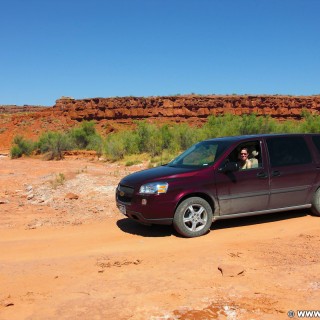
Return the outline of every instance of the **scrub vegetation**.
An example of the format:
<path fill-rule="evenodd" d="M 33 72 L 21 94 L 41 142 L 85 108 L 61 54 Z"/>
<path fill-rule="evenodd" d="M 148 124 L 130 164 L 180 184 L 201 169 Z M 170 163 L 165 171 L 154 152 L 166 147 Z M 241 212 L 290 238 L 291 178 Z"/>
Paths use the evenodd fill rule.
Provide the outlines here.
<path fill-rule="evenodd" d="M 288 120 L 280 122 L 268 116 L 258 116 L 254 114 L 238 116 L 229 114 L 218 116 L 210 116 L 201 127 L 191 127 L 186 124 L 167 124 L 161 125 L 151 124 L 144 121 L 137 121 L 135 129 L 111 133 L 105 139 L 96 131 L 94 121 L 84 121 L 77 127 L 73 128 L 66 132 L 57 132 L 49 131 L 42 134 L 36 142 L 28 140 L 21 136 L 15 136 L 11 150 L 11 158 L 17 158 L 24 155 L 28 156 L 32 154 L 43 154 L 46 160 L 62 159 L 64 151 L 71 150 L 95 150 L 98 156 L 104 155 L 107 160 L 116 161 L 125 159 L 127 165 L 139 163 L 139 156 L 147 154 L 150 159 L 150 167 L 167 162 L 179 153 L 199 141 L 215 137 L 267 133 L 320 133 L 320 116 L 312 114 L 304 110 L 301 115 L 301 121 Z"/>

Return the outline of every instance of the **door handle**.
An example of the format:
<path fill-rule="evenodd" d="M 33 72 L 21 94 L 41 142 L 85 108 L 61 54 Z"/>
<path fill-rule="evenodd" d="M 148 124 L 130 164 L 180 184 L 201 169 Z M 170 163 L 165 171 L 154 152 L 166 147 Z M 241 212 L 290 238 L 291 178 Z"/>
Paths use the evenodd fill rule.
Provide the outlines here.
<path fill-rule="evenodd" d="M 257 177 L 260 178 L 262 178 L 263 179 L 268 177 L 267 173 L 263 172 L 259 172 L 258 174 L 257 172 Z"/>
<path fill-rule="evenodd" d="M 278 170 L 274 171 L 273 170 L 272 175 L 273 177 L 280 176 L 281 175 L 280 171 L 276 171 Z"/>

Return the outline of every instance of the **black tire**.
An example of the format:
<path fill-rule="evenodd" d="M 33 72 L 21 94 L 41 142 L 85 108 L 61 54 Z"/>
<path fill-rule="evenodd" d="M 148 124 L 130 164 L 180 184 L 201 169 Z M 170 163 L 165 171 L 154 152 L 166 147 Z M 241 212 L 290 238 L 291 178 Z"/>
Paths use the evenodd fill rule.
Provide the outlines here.
<path fill-rule="evenodd" d="M 320 187 L 315 193 L 312 201 L 312 205 L 311 210 L 313 214 L 313 215 L 320 216 Z"/>
<path fill-rule="evenodd" d="M 181 202 L 177 209 L 176 209 L 173 221 L 173 225 L 176 231 L 183 236 L 188 237 L 196 237 L 201 236 L 207 233 L 212 223 L 213 216 L 212 209 L 208 202 L 203 199 L 199 197 L 191 197 Z"/>

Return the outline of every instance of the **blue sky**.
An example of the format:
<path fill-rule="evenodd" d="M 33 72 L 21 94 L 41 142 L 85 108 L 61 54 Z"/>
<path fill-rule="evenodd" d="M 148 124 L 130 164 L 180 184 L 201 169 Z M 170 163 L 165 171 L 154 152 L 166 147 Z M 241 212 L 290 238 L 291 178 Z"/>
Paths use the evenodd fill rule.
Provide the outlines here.
<path fill-rule="evenodd" d="M 71 96 L 77 99 L 95 97 L 133 96 L 156 96 L 195 93 L 200 94 L 275 94 L 308 95 L 320 94 L 320 0 L 0 0 L 0 104 L 33 105 L 54 105 L 55 100 L 63 96 Z"/>

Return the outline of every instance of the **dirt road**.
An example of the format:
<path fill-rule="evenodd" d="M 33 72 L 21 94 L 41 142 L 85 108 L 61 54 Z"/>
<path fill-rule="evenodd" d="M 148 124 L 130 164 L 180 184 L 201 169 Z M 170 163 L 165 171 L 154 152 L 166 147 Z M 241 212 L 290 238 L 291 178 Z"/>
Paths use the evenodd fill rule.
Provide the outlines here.
<path fill-rule="evenodd" d="M 0 157 L 0 319 L 224 319 L 288 319 L 287 311 L 304 309 L 319 310 L 320 292 L 320 218 L 310 216 L 308 211 L 292 212 L 218 222 L 213 225 L 209 234 L 200 238 L 190 239 L 181 238 L 169 226 L 145 227 L 128 220 L 117 212 L 113 199 L 115 187 L 121 176 L 142 168 L 138 166 L 128 168 L 107 164 L 94 160 L 73 158 L 58 162 L 47 162 L 36 159 L 10 160 L 6 157 Z"/>

